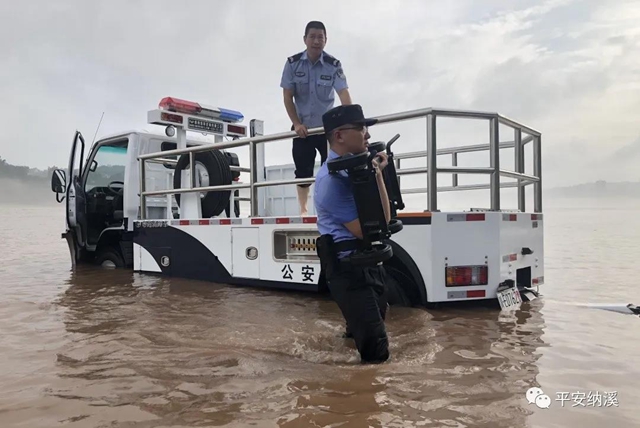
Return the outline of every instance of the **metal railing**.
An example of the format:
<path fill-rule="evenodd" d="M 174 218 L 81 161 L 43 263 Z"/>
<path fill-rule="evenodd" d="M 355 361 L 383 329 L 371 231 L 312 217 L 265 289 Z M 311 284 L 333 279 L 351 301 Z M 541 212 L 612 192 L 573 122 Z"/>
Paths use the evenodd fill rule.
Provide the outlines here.
<path fill-rule="evenodd" d="M 397 163 L 397 175 L 427 174 L 427 188 L 403 190 L 402 193 L 428 193 L 428 211 L 438 211 L 437 195 L 439 191 L 490 189 L 491 211 L 500 211 L 500 188 L 518 187 L 518 210 L 525 212 L 525 185 L 534 184 L 534 212 L 542 212 L 541 139 L 540 132 L 497 113 L 426 108 L 376 117 L 378 124 L 383 124 L 426 117 L 427 133 L 427 150 L 395 155 L 397 162 L 406 159 L 427 156 L 427 167 L 406 169 L 402 171 Z M 142 220 L 146 215 L 146 197 L 151 196 L 201 192 L 233 190 L 250 188 L 250 197 L 242 200 L 248 199 L 251 204 L 251 216 L 258 216 L 258 188 L 263 187 L 296 184 L 313 183 L 316 178 L 263 181 L 258 182 L 257 154 L 256 145 L 298 137 L 294 131 L 243 138 L 232 141 L 145 154 L 138 157 L 140 164 L 140 210 Z M 250 168 L 231 167 L 234 171 L 249 172 L 250 180 L 248 184 L 239 184 L 193 187 L 195 182 L 194 154 L 211 150 L 229 149 L 249 145 Z M 436 117 L 462 118 L 488 120 L 490 125 L 490 144 L 485 144 L 443 149 L 437 149 L 436 124 Z M 190 187 L 186 188 L 151 191 L 145 191 L 145 162 L 177 163 L 168 156 L 189 154 Z M 487 150 L 490 154 L 490 167 L 457 167 L 457 154 Z M 490 174 L 490 185 L 457 185 L 457 174 Z M 515 148 L 515 171 L 508 171 L 501 168 L 499 152 L 503 148 Z M 534 175 L 524 174 L 524 146 L 533 141 Z M 514 141 L 499 143 L 499 127 L 500 123 L 514 129 Z M 449 187 L 437 187 L 439 173 L 453 173 L 453 185 Z M 437 167 L 437 155 L 452 155 L 452 167 Z M 324 133 L 322 126 L 308 130 L 309 136 Z M 500 183 L 500 176 L 517 179 L 516 183 Z M 522 132 L 530 135 L 523 139 Z"/>

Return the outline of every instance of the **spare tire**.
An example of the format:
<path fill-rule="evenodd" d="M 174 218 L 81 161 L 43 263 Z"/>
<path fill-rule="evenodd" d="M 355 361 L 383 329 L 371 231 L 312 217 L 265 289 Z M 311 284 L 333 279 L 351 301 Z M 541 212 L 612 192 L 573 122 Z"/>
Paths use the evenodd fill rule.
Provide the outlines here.
<path fill-rule="evenodd" d="M 209 178 L 207 186 L 228 185 L 232 184 L 232 172 L 229 166 L 229 161 L 225 153 L 219 150 L 206 151 L 194 154 L 194 163 L 196 171 L 200 168 L 205 168 Z M 208 218 L 220 215 L 225 209 L 230 200 L 231 190 L 226 191 L 214 191 L 206 192 L 204 196 L 201 200 L 202 218 Z M 184 154 L 179 159 L 174 170 L 173 185 L 174 189 L 181 189 L 181 177 L 183 169 L 189 171 L 189 154 Z M 180 207 L 180 194 L 175 194 L 176 201 Z"/>

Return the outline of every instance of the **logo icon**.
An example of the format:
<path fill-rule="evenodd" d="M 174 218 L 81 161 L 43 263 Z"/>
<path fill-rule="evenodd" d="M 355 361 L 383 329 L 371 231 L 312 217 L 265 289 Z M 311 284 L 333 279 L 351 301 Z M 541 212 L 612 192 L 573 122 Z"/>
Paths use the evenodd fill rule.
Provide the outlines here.
<path fill-rule="evenodd" d="M 535 405 L 542 409 L 547 409 L 550 407 L 551 401 L 550 397 L 543 392 L 540 388 L 536 387 L 532 387 L 527 390 L 526 394 L 526 398 L 529 404 L 537 404 Z"/>
<path fill-rule="evenodd" d="M 162 266 L 167 267 L 170 265 L 170 260 L 168 256 L 162 256 L 161 261 Z"/>

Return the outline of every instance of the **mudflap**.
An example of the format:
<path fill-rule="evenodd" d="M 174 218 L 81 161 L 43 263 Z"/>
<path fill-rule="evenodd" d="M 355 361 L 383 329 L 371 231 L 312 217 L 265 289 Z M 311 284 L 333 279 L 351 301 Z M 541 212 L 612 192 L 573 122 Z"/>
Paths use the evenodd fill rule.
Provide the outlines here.
<path fill-rule="evenodd" d="M 63 233 L 61 237 L 66 240 L 68 245 L 71 258 L 72 268 L 75 268 L 77 264 L 77 245 L 76 240 L 74 234 L 70 231 L 66 231 L 68 232 Z"/>

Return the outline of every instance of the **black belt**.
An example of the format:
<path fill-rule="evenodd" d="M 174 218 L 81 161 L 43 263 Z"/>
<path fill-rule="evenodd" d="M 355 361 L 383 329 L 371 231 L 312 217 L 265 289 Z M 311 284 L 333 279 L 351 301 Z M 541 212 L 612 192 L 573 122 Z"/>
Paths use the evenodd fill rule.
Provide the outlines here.
<path fill-rule="evenodd" d="M 350 239 L 342 241 L 334 242 L 333 245 L 334 251 L 338 253 L 345 251 L 356 250 L 364 248 L 363 241 L 358 239 Z"/>

